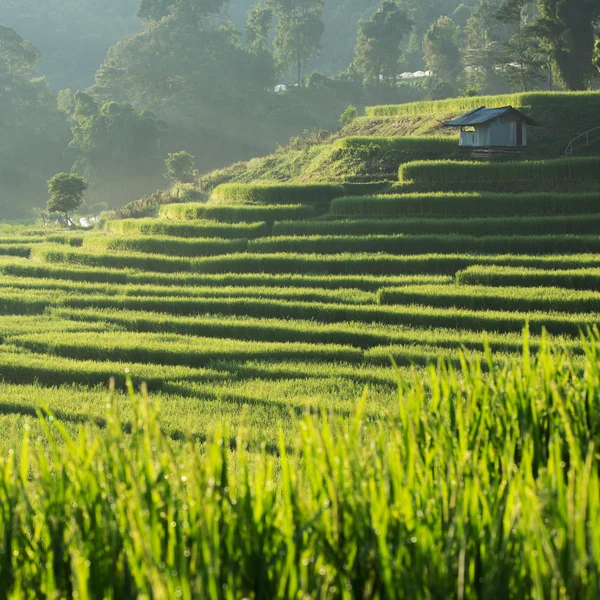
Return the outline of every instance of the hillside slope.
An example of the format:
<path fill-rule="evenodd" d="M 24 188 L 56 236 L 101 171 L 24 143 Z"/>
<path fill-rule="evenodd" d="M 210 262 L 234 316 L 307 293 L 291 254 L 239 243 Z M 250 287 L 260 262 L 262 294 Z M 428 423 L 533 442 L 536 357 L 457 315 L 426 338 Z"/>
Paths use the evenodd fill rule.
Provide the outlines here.
<path fill-rule="evenodd" d="M 535 93 L 485 97 L 460 98 L 433 102 L 420 102 L 392 106 L 368 107 L 365 114 L 325 141 L 317 135 L 303 142 L 299 140 L 271 155 L 236 164 L 210 173 L 203 177 L 204 184 L 210 186 L 228 182 L 277 181 L 303 182 L 348 180 L 395 179 L 399 166 L 405 162 L 427 158 L 450 158 L 446 154 L 434 157 L 426 156 L 414 149 L 408 153 L 381 146 L 375 138 L 406 137 L 414 138 L 431 137 L 455 137 L 457 132 L 443 126 L 446 122 L 470 109 L 482 106 L 493 107 L 511 105 L 532 117 L 541 125 L 530 130 L 529 156 L 533 158 L 553 158 L 562 156 L 569 141 L 591 128 L 600 127 L 600 92 L 580 93 Z M 575 156 L 600 156 L 600 130 L 590 137 L 590 143 L 587 147 L 585 137 L 574 145 Z M 343 139 L 350 138 L 372 138 L 361 145 L 345 145 Z"/>

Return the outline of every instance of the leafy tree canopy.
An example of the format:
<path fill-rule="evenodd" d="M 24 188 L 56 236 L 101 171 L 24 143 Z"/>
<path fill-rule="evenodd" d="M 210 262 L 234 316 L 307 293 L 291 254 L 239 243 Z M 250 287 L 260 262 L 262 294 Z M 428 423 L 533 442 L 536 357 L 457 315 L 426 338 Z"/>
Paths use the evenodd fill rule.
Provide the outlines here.
<path fill-rule="evenodd" d="M 69 214 L 77 210 L 83 203 L 83 196 L 88 187 L 86 181 L 80 176 L 73 174 L 70 175 L 64 172 L 56 175 L 48 181 L 48 191 L 50 197 L 47 203 L 47 208 L 50 213 L 63 213 L 67 222 L 71 222 Z"/>

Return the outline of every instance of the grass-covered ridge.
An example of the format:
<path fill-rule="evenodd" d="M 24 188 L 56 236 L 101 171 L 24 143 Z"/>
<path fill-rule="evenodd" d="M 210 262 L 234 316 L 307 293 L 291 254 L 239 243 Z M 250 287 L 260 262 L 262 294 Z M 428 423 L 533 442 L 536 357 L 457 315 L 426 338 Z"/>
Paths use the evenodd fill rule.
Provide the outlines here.
<path fill-rule="evenodd" d="M 365 419 L 368 395 L 358 405 L 349 421 L 333 416 L 329 423 L 308 416 L 299 423 L 297 440 L 289 449 L 281 441 L 276 459 L 264 451 L 252 459 L 243 432 L 216 427 L 202 453 L 192 441 L 181 456 L 174 456 L 171 441 L 150 401 L 132 397 L 130 402 L 109 398 L 102 436 L 84 430 L 70 435 L 59 418 L 43 419 L 44 438 L 63 440 L 46 450 L 30 445 L 26 433 L 17 462 L 14 452 L 0 462 L 0 532 L 12 551 L 0 563 L 0 575 L 6 595 L 67 596 L 132 598 L 144 595 L 190 598 L 206 595 L 219 598 L 224 588 L 231 597 L 289 597 L 303 594 L 347 598 L 376 594 L 385 597 L 510 598 L 563 596 L 594 598 L 600 588 L 600 491 L 598 453 L 600 425 L 596 403 L 600 378 L 597 339 L 588 338 L 586 355 L 575 360 L 565 351 L 545 346 L 533 357 L 525 344 L 524 357 L 506 366 L 490 364 L 486 375 L 474 364 L 464 363 L 458 377 L 441 368 L 402 378 L 396 413 L 374 421 Z M 124 424 L 119 413 L 125 409 L 129 417 Z"/>

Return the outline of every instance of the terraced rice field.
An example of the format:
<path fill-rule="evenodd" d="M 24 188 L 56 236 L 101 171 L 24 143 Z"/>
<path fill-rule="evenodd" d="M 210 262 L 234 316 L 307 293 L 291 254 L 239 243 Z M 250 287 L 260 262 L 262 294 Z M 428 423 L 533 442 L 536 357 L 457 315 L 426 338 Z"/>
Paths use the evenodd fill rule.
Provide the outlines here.
<path fill-rule="evenodd" d="M 253 444 L 275 445 L 280 426 L 288 443 L 297 434 L 291 414 L 309 410 L 348 414 L 367 384 L 370 388 L 367 415 L 376 416 L 398 410 L 394 394 L 399 370 L 418 369 L 443 357 L 458 366 L 462 347 L 468 358 L 485 361 L 484 336 L 500 364 L 522 352 L 522 328 L 529 324 L 532 347 L 540 346 L 544 332 L 560 338 L 576 355 L 581 352 L 580 331 L 599 322 L 600 308 L 600 193 L 497 194 L 474 190 L 467 193 L 399 194 L 348 196 L 348 188 L 321 186 L 294 186 L 286 197 L 286 186 L 224 186 L 209 203 L 165 205 L 156 218 L 109 221 L 94 232 L 6 234 L 0 237 L 0 371 L 4 380 L 2 398 L 14 398 L 1 407 L 2 446 L 11 444 L 9 432 L 43 402 L 51 403 L 72 429 L 88 417 L 98 420 L 102 410 L 91 401 L 91 391 L 115 376 L 117 389 L 122 391 L 127 372 L 162 399 L 163 425 L 176 441 L 185 431 L 201 437 L 223 419 L 234 427 L 243 423 Z M 61 386 L 76 386 L 75 393 L 60 395 Z M 444 178 L 449 166 L 440 162 L 438 180 Z"/>

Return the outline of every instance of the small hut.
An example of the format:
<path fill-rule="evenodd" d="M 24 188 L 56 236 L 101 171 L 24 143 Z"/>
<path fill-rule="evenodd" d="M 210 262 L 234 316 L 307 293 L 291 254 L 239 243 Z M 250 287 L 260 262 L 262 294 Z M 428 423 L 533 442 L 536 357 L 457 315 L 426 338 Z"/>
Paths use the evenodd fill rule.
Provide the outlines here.
<path fill-rule="evenodd" d="M 510 106 L 496 108 L 490 108 L 482 107 L 474 109 L 446 124 L 446 126 L 460 128 L 460 147 L 476 149 L 524 150 L 527 146 L 527 132 L 528 126 L 538 126 L 535 121 L 520 111 Z"/>

